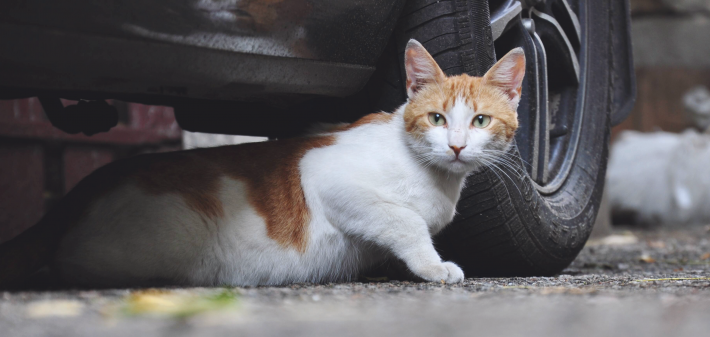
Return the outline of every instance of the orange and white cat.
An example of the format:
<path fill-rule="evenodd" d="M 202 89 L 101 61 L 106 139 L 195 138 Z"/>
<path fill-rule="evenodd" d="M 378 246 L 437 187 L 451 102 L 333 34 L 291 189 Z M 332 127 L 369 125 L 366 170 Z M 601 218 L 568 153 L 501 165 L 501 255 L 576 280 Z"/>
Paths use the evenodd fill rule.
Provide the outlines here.
<path fill-rule="evenodd" d="M 139 156 L 107 165 L 83 180 L 64 200 L 35 227 L 0 248 L 0 270 L 7 281 L 9 270 L 27 271 L 47 261 L 63 282 L 92 286 L 137 286 L 157 284 L 200 286 L 237 285 L 275 285 L 291 283 L 343 281 L 357 277 L 359 271 L 392 256 L 401 259 L 414 274 L 428 281 L 462 282 L 465 273 L 454 263 L 442 261 L 432 243 L 432 237 L 451 221 L 467 175 L 483 167 L 491 153 L 504 153 L 510 146 L 518 125 L 516 112 L 526 65 L 522 48 L 507 53 L 482 79 L 465 75 L 447 77 L 420 43 L 410 40 L 405 51 L 408 101 L 394 112 L 369 115 L 352 124 L 331 127 L 305 137 L 241 145 Z M 46 245 L 49 237 L 58 243 Z"/>

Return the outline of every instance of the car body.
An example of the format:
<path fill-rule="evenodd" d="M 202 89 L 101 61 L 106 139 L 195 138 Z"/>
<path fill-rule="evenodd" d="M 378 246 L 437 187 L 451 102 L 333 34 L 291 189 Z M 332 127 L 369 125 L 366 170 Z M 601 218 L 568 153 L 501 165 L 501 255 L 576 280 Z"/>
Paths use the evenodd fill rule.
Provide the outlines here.
<path fill-rule="evenodd" d="M 207 102 L 221 102 L 225 110 L 258 114 L 260 110 L 268 110 L 270 115 L 278 115 L 292 106 L 315 97 L 347 97 L 355 94 L 366 85 L 395 30 L 397 19 L 402 14 L 405 0 L 328 1 L 324 0 L 162 0 L 111 2 L 84 0 L 46 2 L 38 0 L 6 1 L 0 3 L 0 88 L 0 99 L 33 96 L 51 96 L 79 99 L 99 99 L 112 98 L 153 104 L 189 106 L 191 112 Z M 616 23 L 621 30 L 610 37 L 616 40 L 617 88 L 631 88 L 633 79 L 629 76 L 630 42 L 627 32 L 628 22 Z M 508 0 L 491 2 L 491 29 L 493 40 L 502 34 L 509 22 L 530 4 Z M 615 97 L 620 103 L 613 119 L 619 122 L 630 110 L 628 103 L 634 91 L 628 89 Z M 180 124 L 195 131 L 212 131 L 198 123 L 192 128 L 187 118 Z M 236 126 L 230 133 L 267 135 L 264 131 L 243 130 Z M 455 1 L 447 1 L 448 6 L 456 6 Z"/>

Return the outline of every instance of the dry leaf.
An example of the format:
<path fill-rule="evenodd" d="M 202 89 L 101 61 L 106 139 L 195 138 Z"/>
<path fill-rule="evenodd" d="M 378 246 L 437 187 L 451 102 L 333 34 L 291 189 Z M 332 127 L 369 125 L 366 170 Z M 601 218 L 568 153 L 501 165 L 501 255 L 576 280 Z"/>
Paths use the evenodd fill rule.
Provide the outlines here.
<path fill-rule="evenodd" d="M 666 244 L 662 241 L 648 241 L 647 243 L 649 247 L 657 249 L 662 249 L 666 248 Z"/>
<path fill-rule="evenodd" d="M 616 246 L 633 244 L 638 243 L 638 239 L 633 233 L 629 232 L 625 232 L 623 233 L 610 235 L 601 239 L 593 240 L 588 241 L 587 246 L 605 245 Z"/>
<path fill-rule="evenodd" d="M 649 255 L 645 254 L 638 259 L 642 262 L 647 263 L 654 263 L 657 261 Z"/>
<path fill-rule="evenodd" d="M 84 306 L 81 302 L 68 300 L 50 300 L 46 301 L 36 302 L 28 304 L 27 311 L 28 316 L 33 318 L 52 317 L 72 317 L 80 315 Z"/>
<path fill-rule="evenodd" d="M 150 314 L 167 315 L 181 317 L 190 316 L 204 312 L 234 308 L 237 302 L 237 295 L 233 291 L 225 290 L 216 293 L 212 292 L 206 294 L 187 291 L 172 291 L 153 289 L 136 291 L 127 296 L 122 305 L 121 311 L 128 315 L 145 314 Z"/>
<path fill-rule="evenodd" d="M 703 254 L 700 258 L 700 260 L 706 260 L 710 259 L 710 253 L 707 253 Z"/>

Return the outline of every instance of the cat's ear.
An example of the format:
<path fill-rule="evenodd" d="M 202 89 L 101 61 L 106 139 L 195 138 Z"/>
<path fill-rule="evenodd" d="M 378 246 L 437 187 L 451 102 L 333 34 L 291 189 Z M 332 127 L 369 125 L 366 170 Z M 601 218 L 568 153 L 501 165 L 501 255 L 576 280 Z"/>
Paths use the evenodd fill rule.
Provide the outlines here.
<path fill-rule="evenodd" d="M 410 39 L 405 50 L 405 67 L 407 78 L 406 86 L 408 97 L 413 97 L 424 85 L 435 82 L 442 83 L 445 79 L 445 75 L 432 57 L 420 43 L 414 39 Z"/>
<path fill-rule="evenodd" d="M 523 49 L 519 47 L 510 51 L 502 58 L 484 75 L 483 79 L 485 84 L 497 87 L 503 90 L 508 96 L 511 107 L 516 111 L 520 99 L 522 87 L 522 83 L 525 73 L 525 57 Z"/>

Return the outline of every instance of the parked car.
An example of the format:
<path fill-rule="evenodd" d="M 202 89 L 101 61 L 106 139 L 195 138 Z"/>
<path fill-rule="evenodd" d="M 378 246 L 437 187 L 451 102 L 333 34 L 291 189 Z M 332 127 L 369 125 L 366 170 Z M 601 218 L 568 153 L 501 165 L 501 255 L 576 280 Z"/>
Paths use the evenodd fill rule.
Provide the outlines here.
<path fill-rule="evenodd" d="M 483 75 L 499 56 L 516 47 L 523 47 L 527 57 L 526 74 L 519 111 L 520 128 L 506 164 L 495 170 L 487 169 L 470 177 L 458 206 L 458 214 L 452 224 L 435 240 L 442 257 L 460 264 L 468 276 L 547 275 L 558 273 L 574 259 L 590 234 L 600 204 L 608 154 L 610 127 L 622 121 L 630 111 L 636 95 L 630 44 L 628 1 L 603 0 L 207 0 L 154 0 L 115 2 L 83 0 L 50 1 L 30 0 L 0 2 L 0 100 L 38 96 L 51 123 L 65 131 L 91 134 L 109 129 L 115 123 L 112 110 L 98 104 L 64 107 L 59 98 L 90 100 L 112 99 L 173 107 L 178 123 L 184 130 L 281 138 L 296 136 L 314 122 L 347 122 L 377 110 L 391 111 L 406 100 L 402 59 L 406 41 L 413 37 L 423 44 L 447 74 Z"/>

